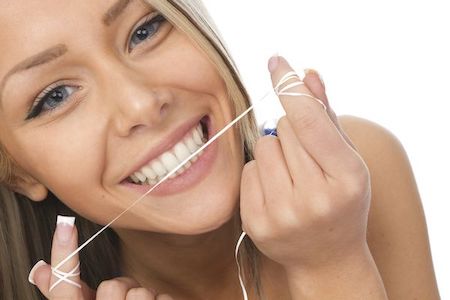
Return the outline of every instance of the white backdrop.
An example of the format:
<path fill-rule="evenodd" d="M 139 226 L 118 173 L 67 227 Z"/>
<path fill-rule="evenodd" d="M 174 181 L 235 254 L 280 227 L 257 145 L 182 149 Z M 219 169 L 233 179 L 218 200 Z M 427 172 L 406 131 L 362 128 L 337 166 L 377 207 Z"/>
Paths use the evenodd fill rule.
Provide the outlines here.
<path fill-rule="evenodd" d="M 259 98 L 271 88 L 266 60 L 275 52 L 286 57 L 297 70 L 307 67 L 316 68 L 324 78 L 330 103 L 338 115 L 349 114 L 369 119 L 385 127 L 397 136 L 405 148 L 413 168 L 426 215 L 435 269 L 442 299 L 450 299 L 450 245 L 447 230 L 450 226 L 449 206 L 450 160 L 450 120 L 448 111 L 450 99 L 449 85 L 450 55 L 450 10 L 448 1 L 430 0 L 415 1 L 381 0 L 376 1 L 358 0 L 325 1 L 271 0 L 262 1 L 252 0 L 204 0 L 234 56 L 252 98 Z"/>

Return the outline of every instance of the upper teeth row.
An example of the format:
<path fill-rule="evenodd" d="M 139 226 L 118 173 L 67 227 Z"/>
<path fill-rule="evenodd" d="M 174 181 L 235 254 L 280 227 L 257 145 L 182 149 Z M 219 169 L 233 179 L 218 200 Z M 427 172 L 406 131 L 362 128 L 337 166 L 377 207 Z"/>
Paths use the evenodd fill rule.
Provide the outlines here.
<path fill-rule="evenodd" d="M 201 147 L 206 142 L 201 125 L 201 123 L 189 133 L 171 149 L 163 153 L 158 157 L 154 159 L 137 171 L 130 175 L 131 180 L 135 183 L 142 183 L 155 184 L 165 176 L 170 171 L 174 169 L 182 162 Z M 203 151 L 201 151 L 176 172 L 169 177 L 173 178 L 182 173 L 191 166 L 192 162 L 196 161 L 199 155 L 201 155 Z"/>

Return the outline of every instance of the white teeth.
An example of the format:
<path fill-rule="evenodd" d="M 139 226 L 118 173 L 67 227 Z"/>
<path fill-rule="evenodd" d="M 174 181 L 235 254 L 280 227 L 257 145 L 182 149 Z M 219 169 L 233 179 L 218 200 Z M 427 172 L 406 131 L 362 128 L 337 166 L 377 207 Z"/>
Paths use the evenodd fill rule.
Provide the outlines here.
<path fill-rule="evenodd" d="M 158 175 L 153 170 L 150 166 L 144 166 L 141 170 L 141 171 L 148 179 L 152 179 L 152 180 L 157 178 Z"/>
<path fill-rule="evenodd" d="M 189 150 L 185 144 L 183 143 L 177 143 L 174 148 L 173 150 L 174 150 L 175 155 L 180 162 L 181 162 L 185 159 L 191 154 Z"/>
<path fill-rule="evenodd" d="M 196 129 L 201 137 L 203 137 L 203 130 L 201 125 L 199 124 L 196 128 Z"/>
<path fill-rule="evenodd" d="M 200 133 L 199 134 L 198 130 L 194 130 L 193 133 L 193 138 L 195 143 L 200 146 L 204 144 L 203 143 Z"/>
<path fill-rule="evenodd" d="M 144 182 L 146 180 L 146 176 L 145 175 L 138 171 L 139 172 L 135 172 L 134 174 L 140 182 Z"/>
<path fill-rule="evenodd" d="M 199 148 L 197 144 L 195 142 L 191 137 L 188 137 L 184 139 L 184 143 L 186 144 L 190 152 L 193 153 Z"/>
<path fill-rule="evenodd" d="M 201 125 L 200 125 L 196 128 L 198 132 L 201 139 L 201 143 L 202 141 L 201 145 L 202 145 L 207 142 L 207 137 L 204 136 L 203 130 Z"/>
<path fill-rule="evenodd" d="M 131 175 L 130 176 L 130 177 L 134 183 L 138 183 L 141 181 L 133 174 Z"/>
<path fill-rule="evenodd" d="M 134 183 L 146 183 L 152 185 L 156 184 L 161 179 L 170 171 L 174 169 L 182 162 L 201 147 L 207 141 L 203 134 L 202 126 L 200 124 L 184 137 L 184 139 L 180 141 L 171 149 L 162 154 L 157 158 L 153 160 L 136 172 L 129 176 Z M 201 151 L 176 172 L 168 178 L 174 178 L 182 173 L 190 167 L 204 151 Z"/>
<path fill-rule="evenodd" d="M 160 156 L 161 161 L 166 169 L 170 171 L 177 167 L 180 162 L 178 160 L 175 155 L 169 152 L 166 152 Z"/>
<path fill-rule="evenodd" d="M 155 159 L 151 164 L 152 169 L 156 172 L 158 176 L 162 177 L 163 176 L 167 173 L 167 171 L 164 166 L 159 160 Z"/>

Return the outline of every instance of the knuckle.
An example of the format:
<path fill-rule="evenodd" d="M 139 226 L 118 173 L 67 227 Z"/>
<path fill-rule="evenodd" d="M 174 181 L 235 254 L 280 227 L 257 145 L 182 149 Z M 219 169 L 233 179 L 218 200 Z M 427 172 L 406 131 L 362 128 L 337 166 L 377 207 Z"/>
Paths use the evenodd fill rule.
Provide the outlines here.
<path fill-rule="evenodd" d="M 145 300 L 154 299 L 155 295 L 153 292 L 148 289 L 144 288 L 133 288 L 129 290 L 127 294 L 126 300 Z"/>
<path fill-rule="evenodd" d="M 242 172 L 246 174 L 248 173 L 252 173 L 255 169 L 257 167 L 256 162 L 255 160 L 252 160 L 248 162 L 244 165 L 243 170 Z"/>
<path fill-rule="evenodd" d="M 115 293 L 122 292 L 127 290 L 127 288 L 126 284 L 118 280 L 111 279 L 113 280 L 108 280 L 101 282 L 97 290 L 102 295 L 106 296 L 107 295 L 114 295 Z"/>
<path fill-rule="evenodd" d="M 252 239 L 262 242 L 267 242 L 273 239 L 273 237 L 272 228 L 269 227 L 263 223 L 258 223 L 260 224 L 254 224 L 248 225 L 249 229 L 249 235 L 251 235 Z"/>
<path fill-rule="evenodd" d="M 370 186 L 370 174 L 368 169 L 365 164 L 360 164 L 359 166 L 355 167 L 355 171 L 348 176 L 349 177 L 343 187 L 345 189 L 345 193 L 348 199 L 359 199 L 367 191 L 367 187 Z"/>
<path fill-rule="evenodd" d="M 328 196 L 321 194 L 320 196 L 318 195 L 313 198 L 311 202 L 312 204 L 310 205 L 311 215 L 314 216 L 312 220 L 315 222 L 320 222 L 320 221 L 328 219 L 333 212 L 334 208 L 333 206 L 333 202 Z"/>
<path fill-rule="evenodd" d="M 277 126 L 277 131 L 282 132 L 284 132 L 290 125 L 289 126 L 289 121 L 286 115 L 283 115 L 279 120 Z"/>
<path fill-rule="evenodd" d="M 255 157 L 257 158 L 265 155 L 269 150 L 270 153 L 270 149 L 277 143 L 277 138 L 272 136 L 264 136 L 260 138 L 259 138 L 255 145 L 255 151 L 254 149 Z"/>
<path fill-rule="evenodd" d="M 173 300 L 173 298 L 167 294 L 161 294 L 157 296 L 156 299 L 157 300 Z"/>
<path fill-rule="evenodd" d="M 254 174 L 257 170 L 257 167 L 255 159 L 246 163 L 243 168 L 241 178 L 241 184 L 244 186 L 248 184 L 251 180 L 251 176 L 254 176 Z"/>
<path fill-rule="evenodd" d="M 295 209 L 293 209 L 290 207 L 286 207 L 283 209 L 279 209 L 277 213 L 276 211 L 277 216 L 276 220 L 273 221 L 273 223 L 278 225 L 279 228 L 283 228 L 283 232 L 290 233 L 297 231 L 298 231 L 299 226 L 300 222 L 300 219 Z"/>
<path fill-rule="evenodd" d="M 311 129 L 315 128 L 318 124 L 319 119 L 319 115 L 317 111 L 317 108 L 312 105 L 314 103 L 309 103 L 302 106 L 301 109 L 298 109 L 290 113 L 290 117 L 293 123 L 301 128 L 306 129 Z"/>

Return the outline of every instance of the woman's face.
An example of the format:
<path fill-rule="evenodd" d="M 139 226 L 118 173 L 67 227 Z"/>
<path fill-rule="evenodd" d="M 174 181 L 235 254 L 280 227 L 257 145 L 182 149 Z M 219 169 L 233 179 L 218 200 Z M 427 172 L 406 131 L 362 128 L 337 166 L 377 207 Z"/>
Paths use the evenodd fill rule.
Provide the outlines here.
<path fill-rule="evenodd" d="M 2 45 L 0 60 L 0 139 L 15 160 L 34 179 L 45 186 L 76 212 L 97 223 L 105 224 L 145 193 L 155 181 L 230 121 L 234 114 L 223 80 L 205 54 L 184 34 L 158 16 L 158 12 L 141 1 L 95 1 L 13 0 L 4 2 L 0 11 L 0 38 Z M 191 166 L 178 176 L 165 182 L 116 222 L 114 226 L 133 229 L 190 234 L 200 233 L 215 229 L 231 218 L 237 203 L 243 154 L 237 131 L 232 129 L 205 150 Z M 133 179 L 145 180 L 143 184 L 130 183 Z"/>

